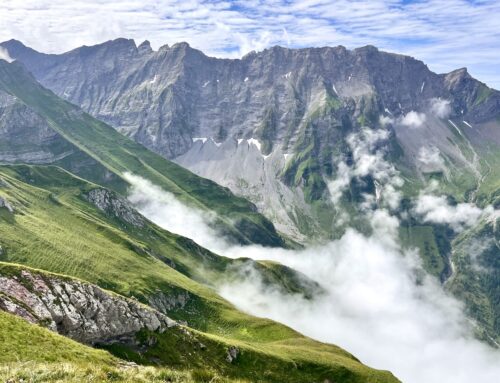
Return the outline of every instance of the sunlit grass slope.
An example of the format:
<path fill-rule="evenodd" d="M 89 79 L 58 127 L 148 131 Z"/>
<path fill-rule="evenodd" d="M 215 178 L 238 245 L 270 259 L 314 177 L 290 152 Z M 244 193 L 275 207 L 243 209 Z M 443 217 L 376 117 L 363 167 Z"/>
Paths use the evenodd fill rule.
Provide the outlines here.
<path fill-rule="evenodd" d="M 269 320 L 255 318 L 240 312 L 216 294 L 214 290 L 201 282 L 220 278 L 227 264 L 232 261 L 215 255 L 197 246 L 192 242 L 164 231 L 149 223 L 143 228 L 131 227 L 116 218 L 110 217 L 85 200 L 82 195 L 97 186 L 75 177 L 60 168 L 21 165 L 0 167 L 0 195 L 14 207 L 14 214 L 4 208 L 0 209 L 0 244 L 2 248 L 1 260 L 80 278 L 128 297 L 132 296 L 149 305 L 154 298 L 187 295 L 186 304 L 171 309 L 166 313 L 175 319 L 185 320 L 212 350 L 219 350 L 210 367 L 228 376 L 268 382 L 299 382 L 330 378 L 336 381 L 355 382 L 386 382 L 395 381 L 391 374 L 368 369 L 343 349 L 313 341 L 286 327 Z M 111 349 L 115 355 L 131 357 L 142 364 L 154 359 L 165 365 L 189 366 L 195 368 L 207 360 L 189 360 L 170 357 L 186 345 L 171 338 L 173 333 L 166 333 L 147 354 L 139 357 L 129 350 Z M 219 358 L 230 344 L 242 349 L 241 357 L 235 365 L 229 365 Z M 203 266 L 203 273 L 196 270 L 196 263 Z"/>

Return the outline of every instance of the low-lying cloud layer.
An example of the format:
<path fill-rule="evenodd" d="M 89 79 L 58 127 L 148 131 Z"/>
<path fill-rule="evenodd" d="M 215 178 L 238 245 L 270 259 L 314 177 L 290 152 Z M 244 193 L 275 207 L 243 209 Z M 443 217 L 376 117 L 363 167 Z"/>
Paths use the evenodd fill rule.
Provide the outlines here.
<path fill-rule="evenodd" d="M 336 178 L 328 183 L 328 187 L 332 201 L 334 205 L 338 204 L 343 194 L 349 187 L 351 182 L 354 178 L 361 179 L 364 177 L 371 176 L 376 184 L 377 192 L 376 201 L 373 201 L 370 195 L 365 195 L 366 202 L 365 206 L 369 207 L 374 203 L 394 209 L 398 207 L 401 196 L 397 189 L 402 185 L 403 181 L 392 164 L 385 160 L 385 145 L 390 135 L 389 131 L 384 129 L 374 130 L 364 127 L 361 131 L 351 134 L 347 137 L 347 143 L 352 153 L 352 164 L 348 165 L 344 160 L 340 160 L 337 169 Z"/>
<path fill-rule="evenodd" d="M 474 339 L 460 303 L 444 292 L 439 284 L 423 272 L 416 253 L 403 251 L 398 242 L 398 220 L 385 209 L 371 210 L 366 214 L 374 232 L 369 237 L 349 228 L 342 238 L 322 246 L 296 251 L 264 248 L 257 246 L 238 247 L 229 245 L 210 228 L 206 215 L 183 205 L 170 194 L 165 192 L 139 177 L 128 175 L 128 181 L 132 184 L 131 199 L 145 216 L 168 230 L 186 235 L 219 254 L 235 258 L 244 257 L 275 260 L 295 269 L 322 285 L 327 293 L 312 300 L 282 293 L 279 289 L 264 285 L 257 273 L 242 272 L 241 278 L 220 287 L 220 294 L 244 311 L 284 323 L 315 339 L 340 345 L 353 353 L 370 366 L 390 370 L 404 382 L 413 383 L 471 382 L 494 383 L 500 375 L 500 354 Z"/>
<path fill-rule="evenodd" d="M 450 225 L 456 232 L 460 232 L 465 228 L 473 226 L 481 219 L 489 216 L 494 213 L 494 209 L 490 206 L 482 209 L 471 203 L 465 203 L 451 204 L 447 201 L 446 197 L 442 195 L 438 196 L 429 194 L 421 194 L 418 198 L 413 211 L 425 222 Z"/>

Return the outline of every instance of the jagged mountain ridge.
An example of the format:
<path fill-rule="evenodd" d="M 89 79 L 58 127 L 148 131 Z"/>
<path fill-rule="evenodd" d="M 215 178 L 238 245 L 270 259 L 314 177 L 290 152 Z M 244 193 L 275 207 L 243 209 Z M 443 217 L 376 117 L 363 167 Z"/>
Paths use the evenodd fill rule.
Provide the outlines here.
<path fill-rule="evenodd" d="M 331 210 L 325 180 L 336 176 L 335 154 L 345 155 L 345 137 L 363 126 L 379 127 L 381 115 L 396 120 L 412 112 L 428 112 L 431 100 L 449 100 L 449 114 L 444 118 L 428 114 L 426 129 L 412 131 L 393 123 L 392 152 L 399 156 L 396 166 L 417 178 L 444 170 L 418 160 L 421 148 L 432 144 L 456 172 L 463 167 L 470 179 L 466 189 L 475 189 L 483 171 L 480 164 L 454 141 L 457 128 L 464 137 L 463 147 L 469 141 L 475 146 L 484 147 L 485 142 L 500 146 L 500 136 L 497 132 L 500 94 L 471 77 L 464 68 L 442 75 L 435 74 L 422 62 L 410 57 L 380 51 L 372 46 L 351 50 L 341 47 L 291 49 L 275 47 L 234 60 L 212 58 L 182 42 L 153 51 L 147 41 L 136 47 L 134 40 L 119 39 L 90 47 L 82 47 L 60 55 L 46 55 L 35 51 L 14 40 L 2 43 L 12 56 L 22 62 L 43 85 L 156 152 L 175 161 L 200 175 L 211 179 L 248 198 L 284 232 L 302 241 L 307 236 L 328 236 L 332 225 L 331 220 L 322 221 L 317 210 Z M 320 200 L 320 208 L 310 204 Z M 429 133 L 433 135 L 433 143 L 429 142 Z"/>

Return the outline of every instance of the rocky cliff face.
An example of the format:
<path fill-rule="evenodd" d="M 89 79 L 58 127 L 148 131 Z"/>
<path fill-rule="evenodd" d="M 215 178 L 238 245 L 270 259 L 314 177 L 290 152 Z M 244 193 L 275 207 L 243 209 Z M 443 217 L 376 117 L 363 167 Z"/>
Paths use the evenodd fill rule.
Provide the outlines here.
<path fill-rule="evenodd" d="M 83 195 L 85 196 L 83 197 L 93 204 L 99 209 L 105 213 L 114 217 L 133 226 L 141 228 L 145 226 L 145 219 L 124 199 L 109 190 L 101 188 L 96 188 Z"/>
<path fill-rule="evenodd" d="M 475 80 L 463 69 L 442 75 L 432 73 L 423 62 L 410 57 L 383 52 L 371 46 L 350 50 L 343 47 L 292 49 L 275 47 L 234 60 L 211 58 L 183 43 L 153 51 L 147 42 L 137 47 L 133 40 L 119 39 L 91 47 L 82 47 L 61 55 L 45 55 L 34 51 L 15 41 L 2 43 L 12 57 L 21 60 L 43 85 L 151 149 L 201 175 L 229 187 L 232 191 L 249 199 L 283 231 L 300 240 L 332 229 L 332 221 L 321 222 L 321 210 L 332 210 L 327 182 L 339 176 L 338 163 L 354 156 L 346 138 L 364 127 L 387 130 L 387 153 L 396 168 L 416 178 L 438 173 L 451 183 L 458 172 L 474 180 L 465 188 L 476 188 L 484 174 L 478 150 L 487 141 L 500 146 L 498 115 L 500 111 L 500 93 Z"/>
<path fill-rule="evenodd" d="M 47 122 L 42 119 L 39 115 L 14 97 L 0 90 L 0 162 L 15 163 L 13 162 L 40 163 L 54 162 L 67 156 L 75 152 L 67 145 L 61 145 L 61 137 L 48 126 Z"/>
<path fill-rule="evenodd" d="M 142 329 L 163 332 L 177 323 L 159 312 L 135 302 L 107 292 L 94 285 L 70 279 L 23 269 L 18 272 L 8 273 L 2 268 L 0 276 L 0 309 L 19 316 L 32 323 L 37 323 L 80 342 L 91 344 L 100 344 L 126 340 Z"/>

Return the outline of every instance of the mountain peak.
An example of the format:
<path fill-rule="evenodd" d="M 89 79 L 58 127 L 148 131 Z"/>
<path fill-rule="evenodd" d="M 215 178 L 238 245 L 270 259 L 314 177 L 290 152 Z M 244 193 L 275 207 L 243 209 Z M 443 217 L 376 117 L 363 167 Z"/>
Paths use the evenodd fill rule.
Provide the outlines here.
<path fill-rule="evenodd" d="M 149 41 L 148 40 L 144 40 L 138 47 L 138 51 L 141 53 L 149 53 L 153 52 L 153 50 Z"/>
<path fill-rule="evenodd" d="M 445 82 L 447 85 L 449 89 L 454 89 L 465 80 L 472 79 L 466 67 L 462 67 L 462 68 L 457 69 L 450 72 L 444 75 L 445 77 Z"/>
<path fill-rule="evenodd" d="M 5 41 L 0 44 L 0 45 L 5 46 L 9 46 L 13 47 L 15 46 L 27 48 L 25 47 L 27 46 L 20 41 L 15 39 L 11 39 L 6 41 Z"/>
<path fill-rule="evenodd" d="M 172 49 L 186 49 L 190 48 L 190 47 L 189 43 L 185 42 L 177 42 L 179 43 L 175 43 L 172 47 Z"/>
<path fill-rule="evenodd" d="M 457 69 L 450 72 L 446 75 L 456 76 L 465 77 L 467 76 L 470 77 L 470 75 L 468 71 L 467 67 L 463 67 L 458 69 Z"/>

